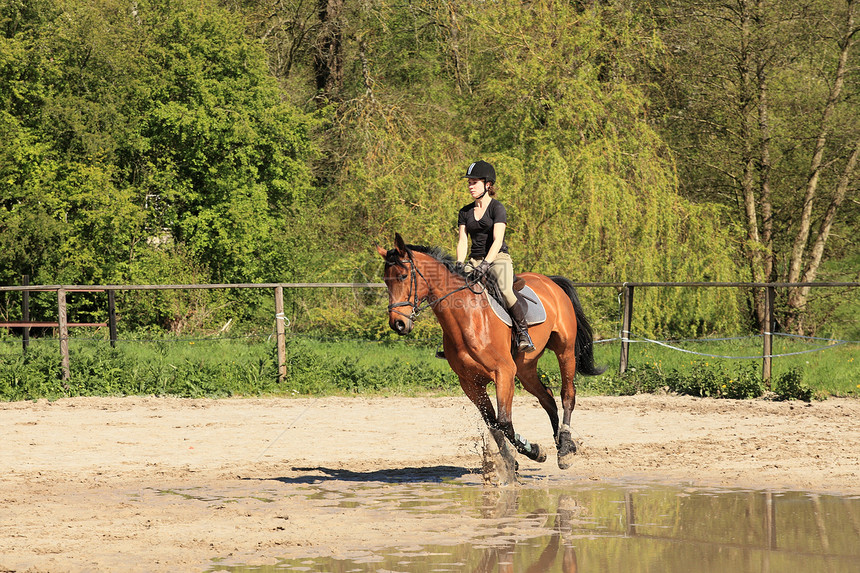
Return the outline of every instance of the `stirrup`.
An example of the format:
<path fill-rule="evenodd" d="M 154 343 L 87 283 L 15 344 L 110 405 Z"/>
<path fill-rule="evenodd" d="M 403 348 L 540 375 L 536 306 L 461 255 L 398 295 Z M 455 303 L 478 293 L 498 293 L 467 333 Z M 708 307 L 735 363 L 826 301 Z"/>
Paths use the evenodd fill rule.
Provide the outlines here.
<path fill-rule="evenodd" d="M 534 351 L 535 347 L 532 341 L 530 336 L 527 331 L 517 334 L 517 346 L 519 352 L 526 353 Z"/>

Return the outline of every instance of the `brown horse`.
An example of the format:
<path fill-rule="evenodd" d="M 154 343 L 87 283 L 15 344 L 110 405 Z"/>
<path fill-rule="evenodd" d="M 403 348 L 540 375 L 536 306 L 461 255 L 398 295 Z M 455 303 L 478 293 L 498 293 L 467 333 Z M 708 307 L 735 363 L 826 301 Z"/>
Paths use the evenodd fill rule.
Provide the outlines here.
<path fill-rule="evenodd" d="M 605 369 L 595 367 L 593 359 L 593 336 L 572 283 L 563 277 L 549 277 L 533 273 L 519 275 L 541 300 L 546 310 L 546 320 L 529 328 L 536 350 L 526 354 L 512 354 L 511 329 L 494 314 L 480 284 L 459 268 L 451 257 L 436 249 L 405 244 L 401 236 L 395 235 L 395 248 L 387 251 L 377 246 L 378 253 L 385 259 L 384 278 L 389 294 L 389 325 L 400 335 L 408 334 L 418 313 L 429 306 L 442 326 L 444 354 L 458 378 L 463 391 L 477 407 L 504 455 L 506 449 L 505 438 L 521 453 L 538 462 L 546 461 L 546 452 L 540 445 L 531 443 L 514 431 L 512 420 L 512 404 L 517 376 L 525 389 L 536 397 L 549 416 L 556 442 L 559 468 L 567 469 L 578 447 L 571 436 L 570 421 L 575 405 L 574 374 L 598 375 Z M 538 360 L 547 347 L 557 355 L 562 378 L 561 395 L 563 418 L 559 425 L 558 407 L 551 391 L 541 383 L 537 370 Z M 487 385 L 491 382 L 495 385 L 498 416 L 487 393 Z"/>

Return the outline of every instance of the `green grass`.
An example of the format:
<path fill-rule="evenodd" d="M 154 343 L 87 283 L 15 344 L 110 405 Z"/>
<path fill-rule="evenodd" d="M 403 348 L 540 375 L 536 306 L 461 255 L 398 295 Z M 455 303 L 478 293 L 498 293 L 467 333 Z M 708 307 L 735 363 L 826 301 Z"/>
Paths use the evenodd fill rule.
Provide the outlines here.
<path fill-rule="evenodd" d="M 120 341 L 114 349 L 106 341 L 74 338 L 69 341 L 71 378 L 67 381 L 62 380 L 58 340 L 33 339 L 25 357 L 21 351 L 20 340 L 0 339 L 0 400 L 53 399 L 64 396 L 157 395 L 172 395 L 184 397 L 218 397 L 234 395 L 254 395 L 277 392 L 277 365 L 272 345 L 258 339 L 238 340 L 180 340 L 165 338 L 148 341 Z"/>
<path fill-rule="evenodd" d="M 854 359 L 860 355 L 860 344 L 829 345 L 826 341 L 795 339 L 776 336 L 773 343 L 772 376 L 776 378 L 794 370 L 799 373 L 804 383 L 817 392 L 827 395 L 858 395 L 860 380 L 860 361 Z M 755 366 L 761 373 L 762 363 L 762 339 L 757 337 L 731 341 L 671 343 L 687 351 L 703 354 L 738 357 L 756 356 L 750 359 L 737 359 L 717 358 L 681 352 L 651 343 L 638 342 L 631 345 L 630 365 L 652 365 L 664 370 L 688 371 L 713 366 L 727 370 L 737 369 L 740 365 Z"/>
<path fill-rule="evenodd" d="M 171 395 L 187 397 L 208 397 L 265 395 L 310 396 L 337 395 L 460 395 L 458 380 L 445 361 L 433 357 L 439 341 L 408 338 L 386 341 L 317 339 L 299 335 L 287 337 L 287 381 L 279 384 L 274 340 L 263 336 L 245 339 L 177 339 L 163 336 L 152 340 L 121 340 L 114 349 L 104 340 L 74 338 L 70 341 L 71 381 L 61 380 L 58 340 L 34 338 L 26 357 L 21 354 L 20 339 L 0 337 L 0 400 L 20 400 L 85 395 Z M 630 344 L 628 374 L 618 375 L 620 342 L 598 343 L 594 346 L 595 362 L 608 368 L 602 376 L 577 378 L 578 391 L 587 394 L 630 394 L 666 390 L 694 395 L 739 398 L 761 396 L 761 339 L 672 343 L 688 353 L 641 341 Z M 773 358 L 773 389 L 784 398 L 860 396 L 860 344 L 828 346 L 826 342 L 780 338 L 775 339 L 774 354 L 789 354 L 820 348 L 817 352 Z M 547 351 L 538 366 L 545 383 L 557 394 L 560 380 L 555 356 Z M 757 357 L 745 361 L 703 355 Z"/>
<path fill-rule="evenodd" d="M 762 341 L 759 336 L 737 340 L 666 342 L 671 348 L 653 342 L 637 341 L 629 344 L 627 377 L 644 376 L 670 387 L 680 378 L 698 375 L 711 377 L 720 387 L 727 381 L 736 381 L 740 378 L 762 377 Z M 860 344 L 831 345 L 824 341 L 812 341 L 775 337 L 772 354 L 790 356 L 775 356 L 772 360 L 772 380 L 774 384 L 781 378 L 796 376 L 818 397 L 837 396 L 860 396 Z M 602 376 L 594 378 L 582 377 L 578 378 L 578 387 L 587 394 L 624 393 L 623 383 L 621 390 L 610 388 L 620 383 L 618 372 L 621 345 L 619 341 L 595 344 L 595 363 L 607 366 L 607 372 Z M 547 353 L 541 359 L 540 366 L 551 378 L 557 376 L 558 368 L 554 355 Z"/>
<path fill-rule="evenodd" d="M 652 380 L 662 381 L 661 387 L 672 385 L 673 380 L 697 373 L 707 373 L 718 386 L 742 379 L 760 378 L 762 366 L 762 343 L 759 337 L 738 340 L 671 343 L 685 352 L 646 342 L 630 343 L 628 360 L 629 376 L 646 371 Z M 775 337 L 773 354 L 790 354 L 820 348 L 815 352 L 772 359 L 772 378 L 774 382 L 793 373 L 799 374 L 800 379 L 817 397 L 838 396 L 860 396 L 860 359 L 860 344 L 833 346 L 821 341 L 809 341 Z M 450 371 L 445 361 L 432 358 L 436 348 L 431 341 L 422 341 L 406 338 L 396 342 L 333 341 L 317 343 L 315 350 L 337 360 L 354 361 L 363 368 L 376 367 L 390 372 L 403 371 L 431 371 L 443 376 Z M 620 341 L 594 344 L 595 363 L 607 367 L 606 373 L 597 377 L 577 377 L 578 390 L 586 394 L 607 394 L 630 393 L 636 389 L 623 384 L 618 372 L 620 356 Z M 538 365 L 545 381 L 557 392 L 559 371 L 555 355 L 547 351 Z M 451 384 L 438 388 L 442 391 L 449 387 L 458 392 L 456 378 L 452 375 Z M 745 359 L 717 358 L 700 354 L 737 357 L 755 357 Z"/>

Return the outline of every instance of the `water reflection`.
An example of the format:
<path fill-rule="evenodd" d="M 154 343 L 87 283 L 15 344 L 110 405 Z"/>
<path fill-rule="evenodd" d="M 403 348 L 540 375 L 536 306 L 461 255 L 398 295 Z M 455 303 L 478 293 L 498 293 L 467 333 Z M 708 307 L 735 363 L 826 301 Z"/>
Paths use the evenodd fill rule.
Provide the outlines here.
<path fill-rule="evenodd" d="M 563 534 L 588 523 L 585 506 L 580 506 L 573 497 L 562 494 L 555 498 L 554 511 L 539 502 L 548 500 L 532 499 L 539 503 L 524 517 L 521 512 L 525 508 L 521 505 L 527 495 L 523 490 L 484 490 L 483 497 L 482 516 L 486 519 L 508 518 L 519 515 L 525 520 L 533 520 L 538 527 L 542 524 L 553 533 L 526 540 L 509 539 L 499 546 L 485 549 L 476 567 L 465 570 L 481 573 L 523 571 L 529 573 L 542 573 L 553 571 L 577 573 L 577 560 L 575 547 L 565 541 Z"/>
<path fill-rule="evenodd" d="M 394 512 L 432 513 L 447 512 L 471 518 L 477 525 L 470 540 L 459 544 L 401 548 L 394 541 L 391 548 L 353 559 L 309 559 L 283 560 L 274 566 L 247 568 L 218 565 L 217 570 L 240 571 L 421 572 L 468 571 L 477 573 L 611 571 L 646 572 L 659 571 L 738 572 L 805 571 L 843 573 L 860 571 L 860 498 L 795 492 L 772 492 L 611 484 L 487 489 L 477 486 L 448 483 L 404 486 L 397 494 L 388 485 L 374 498 L 373 485 L 359 486 L 359 496 L 315 486 L 309 493 L 338 507 L 397 499 L 387 510 Z"/>

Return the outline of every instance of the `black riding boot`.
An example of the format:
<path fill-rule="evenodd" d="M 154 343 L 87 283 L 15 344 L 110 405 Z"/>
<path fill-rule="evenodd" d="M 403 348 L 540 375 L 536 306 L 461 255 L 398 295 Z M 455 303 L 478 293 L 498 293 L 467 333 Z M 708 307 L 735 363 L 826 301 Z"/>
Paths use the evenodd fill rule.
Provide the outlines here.
<path fill-rule="evenodd" d="M 516 334 L 516 344 L 519 351 L 524 353 L 534 351 L 535 348 L 528 332 L 528 325 L 525 316 L 525 309 L 526 303 L 518 296 L 517 303 L 512 306 L 509 310 L 514 326 L 514 330 Z"/>

